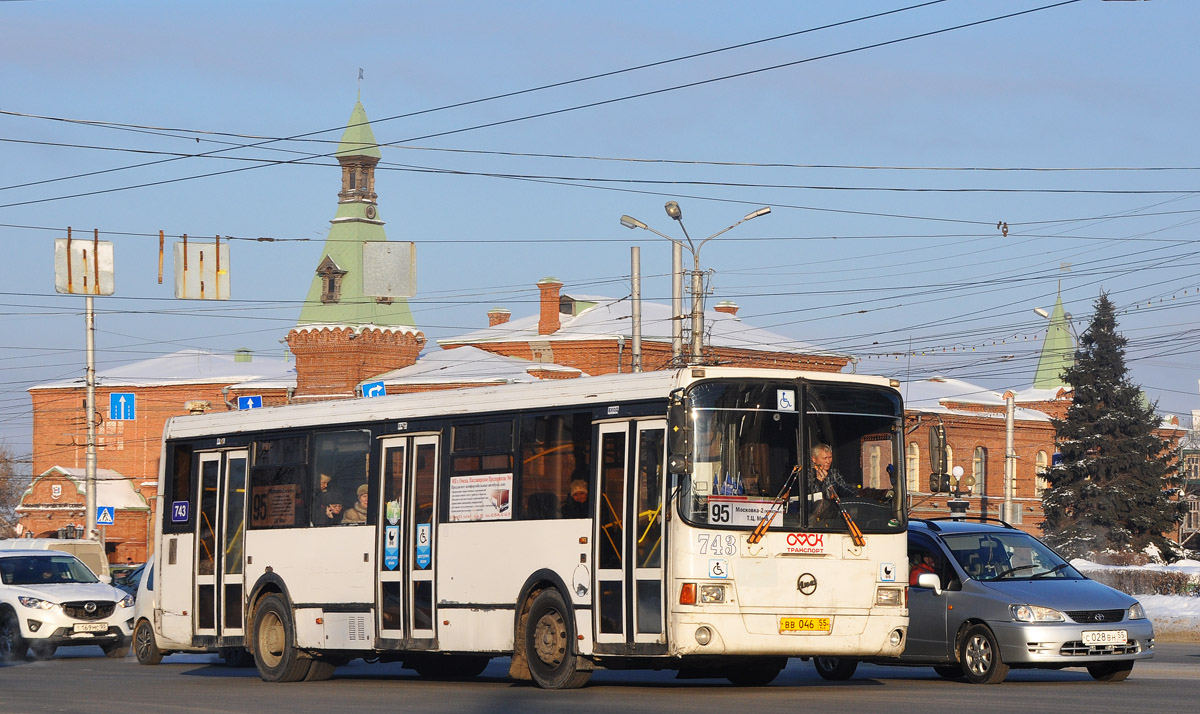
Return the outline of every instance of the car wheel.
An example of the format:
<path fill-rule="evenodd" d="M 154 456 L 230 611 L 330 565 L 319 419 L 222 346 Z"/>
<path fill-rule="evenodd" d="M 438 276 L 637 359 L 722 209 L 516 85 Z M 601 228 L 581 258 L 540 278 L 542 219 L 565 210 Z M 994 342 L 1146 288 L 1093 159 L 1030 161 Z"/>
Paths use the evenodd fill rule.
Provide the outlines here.
<path fill-rule="evenodd" d="M 963 675 L 970 682 L 976 684 L 998 684 L 1006 678 L 1010 667 L 1003 662 L 997 642 L 991 630 L 983 625 L 974 625 L 967 630 L 959 646 L 959 652 Z"/>
<path fill-rule="evenodd" d="M 533 601 L 527 618 L 524 636 L 530 674 L 536 685 L 545 689 L 570 689 L 582 687 L 590 679 L 591 671 L 579 669 L 579 659 L 574 653 L 574 637 L 570 611 L 559 592 L 552 588 L 540 592 Z"/>
<path fill-rule="evenodd" d="M 787 658 L 780 657 L 776 658 L 758 659 L 738 665 L 727 671 L 726 678 L 733 684 L 739 686 L 765 686 L 774 681 L 787 664 Z"/>
<path fill-rule="evenodd" d="M 101 647 L 106 657 L 113 658 L 122 658 L 127 657 L 131 649 L 129 642 L 121 642 L 116 642 L 103 645 Z"/>
<path fill-rule="evenodd" d="M 1104 682 L 1116 682 L 1123 681 L 1129 676 L 1132 671 L 1134 664 L 1133 660 L 1108 662 L 1090 665 L 1087 668 L 1090 675 L 1096 680 Z"/>
<path fill-rule="evenodd" d="M 843 681 L 849 679 L 856 672 L 858 661 L 853 659 L 838 657 L 818 656 L 813 659 L 815 669 L 822 678 L 831 681 Z"/>
<path fill-rule="evenodd" d="M 157 665 L 163 660 L 163 654 L 157 645 L 151 623 L 146 620 L 141 620 L 135 628 L 133 639 L 133 646 L 136 658 L 141 665 Z"/>
<path fill-rule="evenodd" d="M 30 644 L 30 649 L 35 659 L 44 660 L 51 658 L 54 654 L 56 650 L 56 646 L 45 642 L 35 642 Z"/>
<path fill-rule="evenodd" d="M 270 594 L 263 598 L 256 609 L 254 621 L 254 654 L 256 664 L 262 680 L 272 682 L 294 682 L 303 680 L 308 673 L 312 660 L 294 647 L 294 625 L 288 605 L 279 594 Z"/>
<path fill-rule="evenodd" d="M 950 680 L 961 680 L 964 676 L 963 670 L 960 666 L 956 665 L 938 665 L 933 667 L 934 671 L 943 678 Z"/>
<path fill-rule="evenodd" d="M 11 612 L 6 612 L 0 619 L 0 661 L 10 662 L 24 660 L 29 647 L 27 642 L 21 634 L 19 622 L 15 614 Z"/>

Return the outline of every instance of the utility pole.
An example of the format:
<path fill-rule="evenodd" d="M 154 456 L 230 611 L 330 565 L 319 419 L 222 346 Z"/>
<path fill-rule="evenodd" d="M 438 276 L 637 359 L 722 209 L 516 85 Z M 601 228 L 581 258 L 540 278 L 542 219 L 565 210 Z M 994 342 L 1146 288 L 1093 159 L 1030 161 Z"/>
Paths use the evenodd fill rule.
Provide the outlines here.
<path fill-rule="evenodd" d="M 631 299 L 632 339 L 631 352 L 632 360 L 632 372 L 637 373 L 642 372 L 641 327 L 641 291 L 640 268 L 640 246 L 631 246 L 631 279 L 632 295 Z"/>
<path fill-rule="evenodd" d="M 1013 497 L 1016 467 L 1016 456 L 1014 446 L 1015 394 L 1011 391 L 1005 392 L 1006 414 L 1005 422 L 1006 428 L 1004 490 L 1003 508 L 1004 516 L 1003 520 L 1010 523 L 1017 520 L 1013 514 Z"/>

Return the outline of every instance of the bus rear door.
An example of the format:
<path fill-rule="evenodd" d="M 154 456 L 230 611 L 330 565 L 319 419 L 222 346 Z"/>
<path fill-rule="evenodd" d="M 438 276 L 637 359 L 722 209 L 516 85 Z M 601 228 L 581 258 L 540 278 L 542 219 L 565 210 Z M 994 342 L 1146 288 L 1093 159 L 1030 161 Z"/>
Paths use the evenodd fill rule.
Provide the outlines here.
<path fill-rule="evenodd" d="M 435 562 L 435 512 L 439 441 L 436 435 L 389 438 L 383 441 L 381 470 L 382 490 L 379 541 L 379 563 L 378 624 L 381 646 L 410 649 L 430 649 L 436 647 Z"/>

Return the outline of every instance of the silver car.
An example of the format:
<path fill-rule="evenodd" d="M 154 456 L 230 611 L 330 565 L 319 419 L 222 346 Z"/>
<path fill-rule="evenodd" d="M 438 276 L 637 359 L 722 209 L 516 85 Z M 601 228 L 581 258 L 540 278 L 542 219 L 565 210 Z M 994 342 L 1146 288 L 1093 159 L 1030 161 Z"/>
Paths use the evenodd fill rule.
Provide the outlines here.
<path fill-rule="evenodd" d="M 1038 539 L 1010 526 L 951 520 L 913 520 L 909 532 L 909 555 L 912 574 L 909 591 L 910 624 L 905 652 L 897 659 L 872 661 L 882 664 L 931 665 L 940 676 L 983 684 L 1002 683 L 1011 668 L 1057 669 L 1084 666 L 1097 681 L 1122 681 L 1131 673 L 1135 660 L 1153 657 L 1154 633 L 1141 605 L 1133 597 L 1085 577 Z M 844 658 L 820 657 L 814 660 L 818 673 L 827 679 L 846 679 L 854 673 L 858 662 Z"/>

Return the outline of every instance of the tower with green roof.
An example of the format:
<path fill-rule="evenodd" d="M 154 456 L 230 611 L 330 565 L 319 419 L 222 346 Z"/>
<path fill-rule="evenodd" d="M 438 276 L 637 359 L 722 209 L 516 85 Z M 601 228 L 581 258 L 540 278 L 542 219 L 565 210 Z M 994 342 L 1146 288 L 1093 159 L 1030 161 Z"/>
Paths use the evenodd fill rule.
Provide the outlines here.
<path fill-rule="evenodd" d="M 416 327 L 406 299 L 367 296 L 363 290 L 364 244 L 387 241 L 375 191 L 375 168 L 382 156 L 361 101 L 357 100 L 334 156 L 340 164 L 342 176 L 336 211 L 296 326 L 288 333 L 287 342 L 296 359 L 297 385 L 295 401 L 347 398 L 355 396 L 355 386 L 371 376 L 414 364 L 426 338 Z"/>
<path fill-rule="evenodd" d="M 1069 325 L 1061 298 L 1059 293 L 1049 319 L 1049 324 L 1032 385 L 1036 389 L 1055 389 L 1066 386 L 1062 376 L 1065 369 L 1073 364 L 1075 343 L 1069 329 Z"/>

